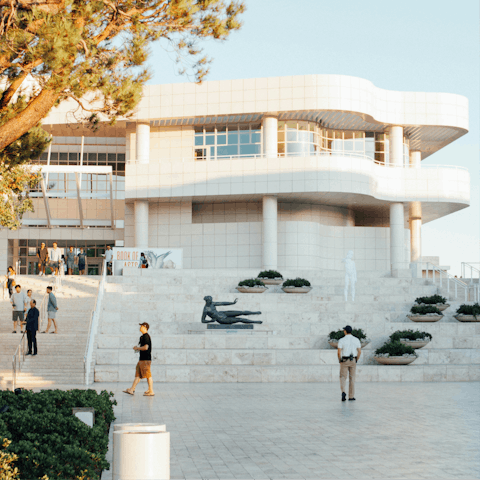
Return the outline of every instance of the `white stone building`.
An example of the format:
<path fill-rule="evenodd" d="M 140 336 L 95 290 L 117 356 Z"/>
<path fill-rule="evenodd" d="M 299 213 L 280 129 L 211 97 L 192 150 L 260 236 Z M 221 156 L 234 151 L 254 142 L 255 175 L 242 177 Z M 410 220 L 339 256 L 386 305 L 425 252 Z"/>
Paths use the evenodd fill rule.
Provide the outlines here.
<path fill-rule="evenodd" d="M 183 248 L 185 269 L 257 268 L 342 270 L 341 260 L 348 250 L 354 250 L 357 270 L 392 271 L 393 275 L 406 276 L 421 258 L 421 225 L 468 207 L 470 196 L 469 171 L 459 166 L 423 166 L 421 161 L 468 132 L 468 100 L 455 94 L 400 92 L 379 89 L 367 80 L 334 74 L 282 77 L 148 86 L 134 116 L 113 126 L 102 124 L 96 133 L 80 125 L 72 114 L 75 105 L 65 101 L 44 120 L 44 128 L 54 136 L 51 148 L 39 160 L 45 174 L 41 192 L 34 193 L 35 212 L 24 216 L 23 227 L 17 231 L 0 230 L 0 272 L 19 261 L 19 273 L 37 273 L 35 250 L 43 240 L 49 246 L 57 239 L 60 247 L 74 246 L 87 248 L 89 274 L 95 274 L 106 245 Z"/>

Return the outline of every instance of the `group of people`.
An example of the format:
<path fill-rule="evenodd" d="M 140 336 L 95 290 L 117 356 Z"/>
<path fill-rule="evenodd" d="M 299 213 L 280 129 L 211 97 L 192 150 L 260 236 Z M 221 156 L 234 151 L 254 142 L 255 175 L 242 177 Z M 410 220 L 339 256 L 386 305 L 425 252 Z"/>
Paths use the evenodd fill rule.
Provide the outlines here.
<path fill-rule="evenodd" d="M 63 256 L 56 242 L 53 243 L 53 247 L 50 252 L 43 241 L 37 251 L 37 256 L 39 260 L 39 276 L 45 275 L 47 264 L 55 275 L 63 274 L 66 266 L 68 276 L 72 275 L 76 264 L 78 265 L 79 275 L 85 275 L 86 255 L 83 248 L 81 248 L 79 253 L 75 254 L 74 249 L 71 245 Z"/>
<path fill-rule="evenodd" d="M 24 327 L 27 334 L 28 344 L 28 351 L 27 355 L 37 355 L 37 344 L 36 335 L 40 328 L 39 319 L 40 313 L 36 305 L 36 301 L 32 296 L 32 290 L 28 289 L 26 294 L 22 289 L 21 285 L 17 284 L 15 290 L 10 299 L 13 310 L 12 317 L 14 329 L 12 333 L 17 333 L 17 323 L 20 328 L 21 333 L 24 333 Z M 47 309 L 48 323 L 46 329 L 41 333 L 48 333 L 53 322 L 54 327 L 54 331 L 49 333 L 57 334 L 56 312 L 58 311 L 58 306 L 56 297 L 53 292 L 53 287 L 49 286 L 45 289 L 48 296 L 48 302 Z"/>

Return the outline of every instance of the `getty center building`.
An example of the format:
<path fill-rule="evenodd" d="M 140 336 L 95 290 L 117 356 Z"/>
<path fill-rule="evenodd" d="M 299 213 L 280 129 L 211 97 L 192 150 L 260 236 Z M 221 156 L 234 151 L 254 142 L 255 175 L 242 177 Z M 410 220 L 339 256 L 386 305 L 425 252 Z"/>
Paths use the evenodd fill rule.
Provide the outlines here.
<path fill-rule="evenodd" d="M 421 263 L 421 225 L 468 207 L 470 198 L 469 172 L 452 161 L 450 166 L 424 165 L 427 158 L 468 132 L 468 102 L 465 97 L 448 93 L 399 92 L 381 89 L 364 79 L 335 75 L 305 75 L 295 76 L 146 86 L 134 116 L 111 127 L 106 121 L 94 132 L 75 120 L 75 105 L 67 101 L 51 111 L 42 126 L 54 137 L 51 146 L 38 160 L 44 176 L 40 189 L 32 193 L 36 212 L 25 214 L 21 230 L 0 230 L 0 270 L 5 272 L 8 265 L 18 265 L 20 275 L 38 273 L 36 250 L 42 243 L 86 249 L 88 274 L 97 274 L 106 246 L 183 249 L 183 269 L 232 269 L 236 268 L 342 270 L 347 251 L 354 250 L 357 271 L 376 270 L 399 276 L 418 275 Z"/>

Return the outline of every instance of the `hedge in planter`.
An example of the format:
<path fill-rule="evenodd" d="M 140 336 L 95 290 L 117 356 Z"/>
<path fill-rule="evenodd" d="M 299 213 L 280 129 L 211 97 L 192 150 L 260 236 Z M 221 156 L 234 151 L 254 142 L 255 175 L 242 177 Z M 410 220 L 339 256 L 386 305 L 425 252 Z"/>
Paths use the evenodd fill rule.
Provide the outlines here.
<path fill-rule="evenodd" d="M 240 287 L 244 286 L 245 287 L 265 287 L 265 283 L 258 279 L 247 279 L 240 282 L 239 282 L 238 286 Z"/>
<path fill-rule="evenodd" d="M 431 305 L 426 305 L 422 306 L 413 306 L 410 311 L 412 315 L 420 315 L 433 314 L 442 315 L 441 311 L 436 307 Z"/>
<path fill-rule="evenodd" d="M 278 271 L 272 270 L 267 270 L 265 271 L 261 271 L 258 275 L 257 277 L 260 278 L 274 279 L 281 278 L 283 279 L 283 276 Z"/>
<path fill-rule="evenodd" d="M 344 337 L 345 335 L 343 330 L 337 330 L 339 331 L 334 331 L 330 332 L 329 336 L 329 340 L 337 341 Z M 365 340 L 367 339 L 367 335 L 365 333 L 362 329 L 353 329 L 351 334 L 355 337 L 357 337 L 360 341 Z"/>
<path fill-rule="evenodd" d="M 108 434 L 110 423 L 115 420 L 112 407 L 118 403 L 111 399 L 114 393 L 103 391 L 99 394 L 93 390 L 45 390 L 38 393 L 26 390 L 19 395 L 9 391 L 0 391 L 0 406 L 8 405 L 10 410 L 0 415 L 0 437 L 9 439 L 12 443 L 6 448 L 4 452 L 17 454 L 18 458 L 15 464 L 20 473 L 19 477 L 23 479 L 40 479 L 45 476 L 51 479 L 99 479 L 102 471 L 109 468 L 109 464 L 106 460 L 108 445 Z M 73 407 L 91 407 L 95 409 L 95 423 L 92 429 L 72 414 Z"/>
<path fill-rule="evenodd" d="M 477 303 L 473 304 L 475 305 L 471 305 L 463 304 L 457 309 L 456 314 L 471 315 L 476 316 L 480 316 L 480 305 Z"/>
<path fill-rule="evenodd" d="M 403 344 L 398 341 L 390 342 L 385 344 L 381 347 L 375 350 L 375 356 L 394 357 L 408 355 L 417 357 L 417 355 L 412 347 Z"/>
<path fill-rule="evenodd" d="M 448 303 L 446 298 L 439 295 L 431 295 L 433 296 L 420 297 L 416 298 L 415 302 L 418 304 L 433 305 L 440 304 L 444 304 Z"/>
<path fill-rule="evenodd" d="M 311 285 L 309 281 L 305 279 L 299 278 L 295 278 L 297 279 L 288 279 L 284 282 L 282 286 L 285 287 L 310 287 Z"/>
<path fill-rule="evenodd" d="M 410 330 L 405 330 L 401 331 L 399 330 L 390 335 L 390 342 L 398 342 L 403 339 L 414 341 L 420 341 L 426 339 L 431 340 L 432 336 L 430 333 Z"/>

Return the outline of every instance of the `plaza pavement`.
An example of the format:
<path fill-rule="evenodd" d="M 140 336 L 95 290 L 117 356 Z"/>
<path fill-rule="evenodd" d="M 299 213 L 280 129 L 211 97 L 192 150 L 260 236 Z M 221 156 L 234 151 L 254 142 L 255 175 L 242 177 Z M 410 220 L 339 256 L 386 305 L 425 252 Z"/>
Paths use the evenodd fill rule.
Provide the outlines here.
<path fill-rule="evenodd" d="M 356 402 L 341 402 L 339 385 L 334 383 L 244 384 L 156 383 L 156 397 L 143 397 L 147 381 L 141 380 L 134 397 L 121 393 L 130 383 L 95 383 L 94 389 L 113 391 L 118 404 L 115 408 L 116 423 L 139 422 L 166 424 L 171 436 L 171 479 L 367 479 L 382 478 L 403 479 L 480 479 L 480 382 L 412 383 L 357 383 Z M 102 474 L 102 480 L 111 480 L 111 471 Z M 106 458 L 111 462 L 111 450 Z"/>

